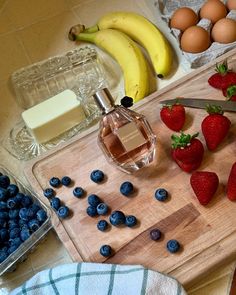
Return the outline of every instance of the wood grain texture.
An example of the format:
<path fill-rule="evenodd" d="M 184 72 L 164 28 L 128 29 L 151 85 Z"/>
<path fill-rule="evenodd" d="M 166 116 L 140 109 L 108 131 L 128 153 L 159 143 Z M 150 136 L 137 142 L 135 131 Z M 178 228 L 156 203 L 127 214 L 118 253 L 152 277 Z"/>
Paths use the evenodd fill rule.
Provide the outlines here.
<path fill-rule="evenodd" d="M 210 204 L 205 207 L 201 206 L 193 193 L 189 182 L 190 174 L 183 172 L 170 157 L 171 147 L 170 137 L 173 132 L 162 123 L 159 116 L 160 106 L 159 101 L 180 96 L 219 99 L 224 99 L 220 91 L 212 88 L 208 85 L 207 80 L 214 71 L 215 63 L 228 58 L 229 65 L 236 70 L 236 50 L 232 50 L 220 58 L 151 95 L 135 105 L 135 109 L 147 117 L 157 137 L 157 151 L 155 161 L 152 165 L 139 171 L 133 175 L 127 175 L 107 163 L 104 156 L 97 145 L 97 125 L 74 138 L 65 144 L 35 160 L 28 163 L 25 169 L 26 176 L 33 188 L 42 196 L 42 200 L 46 201 L 42 194 L 42 190 L 47 187 L 50 177 L 69 175 L 74 181 L 74 186 L 83 186 L 88 194 L 94 193 L 100 196 L 102 200 L 108 204 L 111 210 L 121 210 L 126 214 L 134 214 L 140 222 L 135 228 L 120 228 L 112 227 L 106 232 L 97 231 L 96 225 L 99 218 L 92 218 L 86 215 L 87 198 L 77 199 L 72 194 L 73 187 L 62 187 L 56 190 L 61 200 L 72 209 L 72 213 L 68 219 L 60 221 L 53 215 L 54 228 L 75 262 L 80 260 L 98 262 L 106 261 L 99 253 L 99 249 L 102 244 L 110 244 L 116 253 L 113 257 L 109 258 L 106 262 L 127 263 L 132 264 L 141 263 L 147 267 L 173 275 L 188 287 L 208 271 L 222 263 L 236 256 L 235 244 L 236 240 L 236 203 L 230 202 L 225 195 L 225 187 L 232 164 L 236 161 L 236 117 L 235 113 L 226 113 L 232 123 L 229 135 L 223 144 L 214 152 L 209 152 L 206 147 L 200 130 L 201 122 L 206 114 L 205 110 L 187 109 L 187 121 L 184 128 L 184 132 L 191 133 L 200 132 L 199 138 L 204 143 L 205 149 L 204 159 L 199 170 L 214 171 L 219 175 L 220 185 L 214 198 Z M 136 189 L 135 194 L 129 198 L 122 196 L 119 192 L 120 183 L 127 180 L 132 182 Z M 91 181 L 89 176 L 92 169 L 101 169 L 106 173 L 106 180 L 101 184 L 96 184 Z M 166 249 L 167 240 L 173 238 L 178 239 L 182 246 L 182 250 L 176 254 L 170 254 Z M 160 187 L 166 188 L 170 194 L 169 201 L 161 203 L 154 198 L 155 190 Z M 159 227 L 164 233 L 162 240 L 158 242 L 151 241 L 148 236 L 150 230 L 155 227 Z M 107 221 L 110 216 L 104 216 Z"/>

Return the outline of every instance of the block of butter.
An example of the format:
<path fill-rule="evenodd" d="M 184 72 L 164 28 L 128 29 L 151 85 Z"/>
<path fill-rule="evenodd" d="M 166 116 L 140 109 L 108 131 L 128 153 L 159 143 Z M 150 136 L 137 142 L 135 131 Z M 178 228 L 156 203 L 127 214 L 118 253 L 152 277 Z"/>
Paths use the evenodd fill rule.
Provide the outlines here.
<path fill-rule="evenodd" d="M 44 143 L 54 138 L 78 124 L 85 119 L 85 115 L 82 107 L 77 99 L 76 94 L 68 89 L 34 106 L 27 110 L 22 113 L 22 117 L 29 131 L 38 143 Z"/>

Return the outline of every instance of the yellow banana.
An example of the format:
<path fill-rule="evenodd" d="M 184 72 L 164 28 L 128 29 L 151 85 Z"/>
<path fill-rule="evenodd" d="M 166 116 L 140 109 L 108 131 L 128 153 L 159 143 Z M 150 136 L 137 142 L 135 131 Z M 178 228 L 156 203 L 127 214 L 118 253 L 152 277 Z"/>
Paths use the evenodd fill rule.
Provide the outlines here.
<path fill-rule="evenodd" d="M 135 13 L 129 12 L 111 12 L 101 17 L 97 24 L 94 26 L 86 29 L 85 32 L 94 32 L 99 30 L 108 29 L 116 29 L 125 33 L 131 37 L 132 39 L 136 41 L 146 49 L 149 55 L 155 69 L 157 76 L 161 78 L 166 76 L 170 72 L 172 63 L 172 54 L 170 46 L 168 42 L 164 36 L 154 24 L 144 17 Z"/>
<path fill-rule="evenodd" d="M 135 102 L 143 98 L 149 94 L 149 76 L 147 64 L 143 54 L 139 47 L 135 43 L 132 39 L 131 39 L 125 34 L 116 30 L 111 29 L 107 29 L 99 31 L 92 33 L 84 33 L 82 28 L 82 34 L 79 30 L 79 34 L 73 27 L 69 34 L 69 38 L 74 40 L 91 42 L 95 44 L 102 49 L 108 53 L 118 62 L 122 69 L 124 77 L 125 87 L 125 94 L 133 98 Z"/>

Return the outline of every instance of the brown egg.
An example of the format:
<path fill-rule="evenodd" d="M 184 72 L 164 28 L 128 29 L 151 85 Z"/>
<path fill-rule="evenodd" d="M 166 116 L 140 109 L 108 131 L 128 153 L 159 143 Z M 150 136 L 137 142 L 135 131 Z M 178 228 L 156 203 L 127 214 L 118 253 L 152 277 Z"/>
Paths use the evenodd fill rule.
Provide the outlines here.
<path fill-rule="evenodd" d="M 224 4 L 219 0 L 214 0 L 216 1 L 209 0 L 201 7 L 200 12 L 200 17 L 203 18 L 209 19 L 213 24 L 217 22 L 220 19 L 226 17 L 227 13 L 227 10 Z"/>
<path fill-rule="evenodd" d="M 230 10 L 236 10 L 236 0 L 228 0 L 226 4 L 227 8 Z"/>
<path fill-rule="evenodd" d="M 232 19 L 228 18 L 223 18 L 216 22 L 212 29 L 211 33 L 212 39 L 216 42 L 222 43 L 225 44 L 230 43 L 236 41 L 236 21 Z"/>
<path fill-rule="evenodd" d="M 197 24 L 198 22 L 198 17 L 196 13 L 191 9 L 187 7 L 183 7 L 176 9 L 171 18 L 170 25 L 171 28 L 175 28 L 178 29 L 182 31 L 186 30 L 187 28 Z"/>
<path fill-rule="evenodd" d="M 197 26 L 192 26 L 184 31 L 184 33 L 183 33 L 180 41 L 182 50 L 186 52 L 193 53 L 199 53 L 204 51 L 211 45 L 210 36 L 208 32 L 206 30 L 201 27 Z"/>

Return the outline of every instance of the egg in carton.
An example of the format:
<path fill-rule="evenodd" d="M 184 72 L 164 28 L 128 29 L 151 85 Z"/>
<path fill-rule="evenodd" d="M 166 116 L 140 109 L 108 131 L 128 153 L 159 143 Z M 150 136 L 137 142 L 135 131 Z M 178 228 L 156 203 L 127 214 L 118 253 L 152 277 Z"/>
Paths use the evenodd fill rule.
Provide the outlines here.
<path fill-rule="evenodd" d="M 182 33 L 179 29 L 171 28 L 169 26 L 171 18 L 176 10 L 181 7 L 188 7 L 192 9 L 198 16 L 200 11 L 200 10 L 206 1 L 199 0 L 193 1 L 189 1 L 185 0 L 181 1 L 163 0 L 158 0 L 159 8 L 162 14 L 162 19 L 168 24 L 171 34 L 177 39 L 184 58 L 187 61 L 191 68 L 197 68 L 205 64 L 232 49 L 236 46 L 236 41 L 234 42 L 225 44 L 217 42 L 212 42 L 210 46 L 205 50 L 201 52 L 197 53 L 192 53 L 186 52 L 181 49 L 180 43 Z M 196 25 L 206 30 L 210 36 L 212 28 L 214 24 L 209 20 L 205 18 L 201 18 Z M 231 10 L 226 16 L 226 18 L 232 19 L 236 21 L 236 10 Z M 226 5 L 226 0 L 222 2 Z"/>

